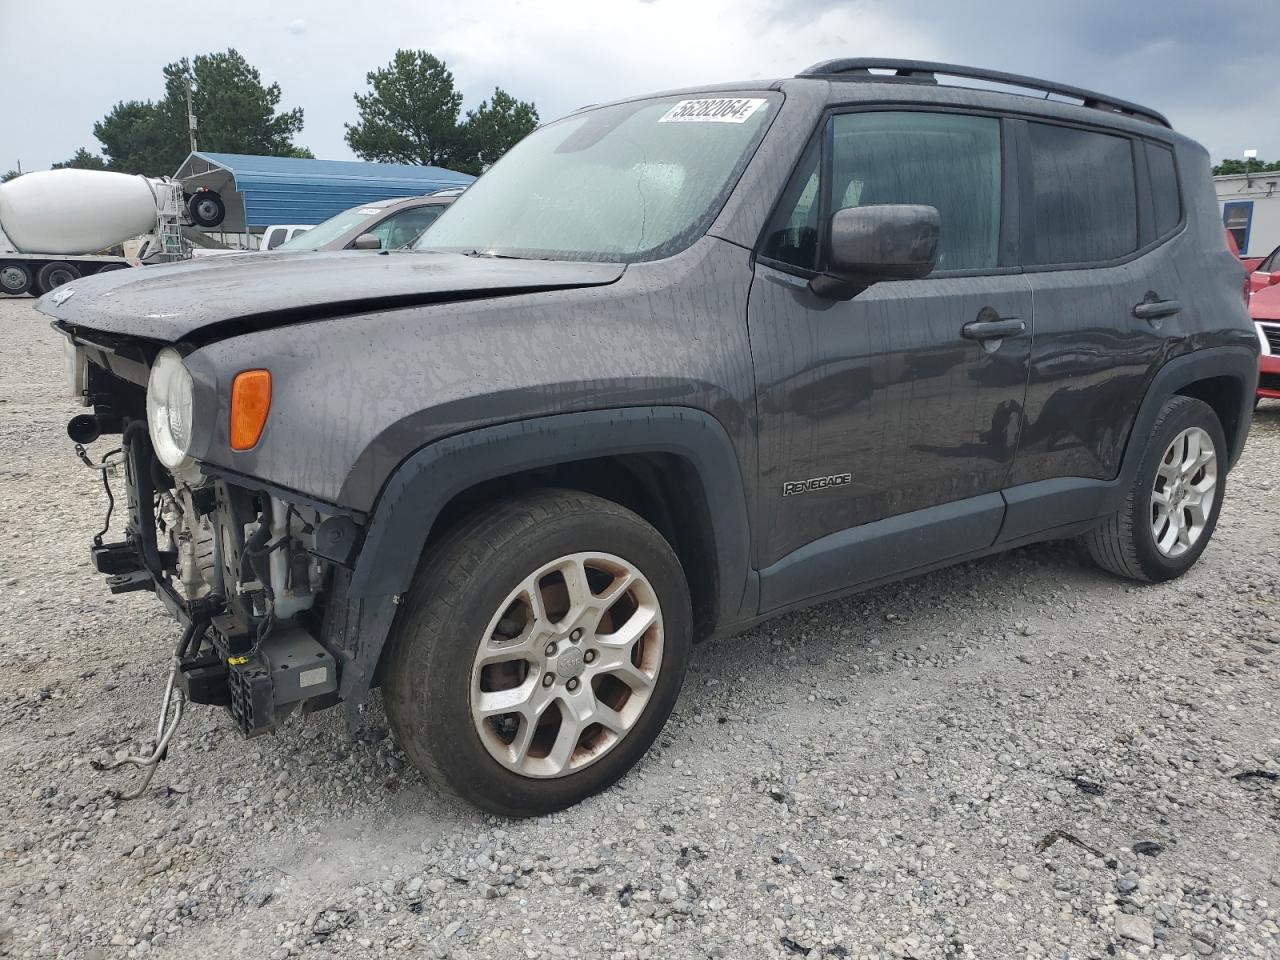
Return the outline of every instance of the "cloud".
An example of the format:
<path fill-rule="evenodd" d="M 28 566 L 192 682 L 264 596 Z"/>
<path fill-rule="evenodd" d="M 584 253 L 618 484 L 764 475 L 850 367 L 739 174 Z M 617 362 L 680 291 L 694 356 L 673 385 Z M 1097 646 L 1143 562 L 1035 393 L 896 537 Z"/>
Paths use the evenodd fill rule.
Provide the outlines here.
<path fill-rule="evenodd" d="M 728 80 L 789 76 L 817 61 L 838 56 L 884 56 L 947 60 L 1042 76 L 1147 104 L 1169 115 L 1176 127 L 1205 143 L 1215 157 L 1238 156 L 1244 146 L 1256 147 L 1265 158 L 1280 158 L 1280 128 L 1267 114 L 1280 78 L 1272 33 L 1260 27 L 1257 3 L 1168 0 L 1160 4 L 1078 0 L 1070 4 L 1000 0 L 960 3 L 950 0 L 563 0 L 554 3 L 477 0 L 462 5 L 424 4 L 417 0 L 384 0 L 352 17 L 350 0 L 317 0 L 264 5 L 258 0 L 223 0 L 218 17 L 203 21 L 200 32 L 175 36 L 162 21 L 143 20 L 121 33 L 110 5 L 86 5 L 71 19 L 47 4 L 14 4 L 0 37 L 0 88 L 31 91 L 22 126 L 0 129 L 0 166 L 41 167 L 70 156 L 78 146 L 96 147 L 91 128 L 118 100 L 160 96 L 162 65 L 180 57 L 234 46 L 283 88 L 283 107 L 304 107 L 306 124 L 299 141 L 323 157 L 348 158 L 342 124 L 356 119 L 352 93 L 366 89 L 365 73 L 390 61 L 397 48 L 424 48 L 448 61 L 469 108 L 491 94 L 494 85 L 536 102 L 545 120 L 584 105 L 673 87 Z M 48 70 L 45 46 L 34 39 L 58 35 L 58 70 Z"/>

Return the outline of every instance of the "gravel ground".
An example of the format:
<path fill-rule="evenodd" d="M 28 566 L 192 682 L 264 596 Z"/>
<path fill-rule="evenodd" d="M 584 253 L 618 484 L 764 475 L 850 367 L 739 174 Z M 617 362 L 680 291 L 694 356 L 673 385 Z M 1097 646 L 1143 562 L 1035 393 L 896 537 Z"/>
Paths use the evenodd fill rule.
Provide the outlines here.
<path fill-rule="evenodd" d="M 0 301 L 0 646 L 5 666 L 0 681 L 0 956 L 114 957 L 265 957 L 645 958 L 766 957 L 1022 958 L 1280 956 L 1280 553 L 1280 404 L 1264 404 L 1230 488 L 1216 538 L 1196 570 L 1177 583 L 1142 588 L 1102 575 L 1067 543 L 1028 548 L 785 617 L 741 637 L 700 647 L 676 713 L 646 760 L 617 787 L 567 812 L 533 821 L 505 822 L 442 801 L 404 761 L 376 704 L 353 743 L 335 712 L 292 722 L 277 736 L 245 743 L 213 709 L 194 707 L 147 795 L 117 806 L 105 792 L 126 777 L 92 772 L 88 761 L 143 748 L 176 629 L 149 595 L 108 596 L 86 561 L 106 501 L 68 447 L 60 345 L 26 298 Z"/>

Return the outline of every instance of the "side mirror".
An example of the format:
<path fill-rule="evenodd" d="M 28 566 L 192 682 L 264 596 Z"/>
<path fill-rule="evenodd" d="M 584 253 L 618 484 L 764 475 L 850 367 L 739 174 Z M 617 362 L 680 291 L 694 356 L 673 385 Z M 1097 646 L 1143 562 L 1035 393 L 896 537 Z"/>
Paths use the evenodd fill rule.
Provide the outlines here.
<path fill-rule="evenodd" d="M 819 295 L 835 299 L 850 299 L 877 281 L 915 279 L 926 277 L 936 266 L 940 219 L 937 208 L 928 205 L 886 204 L 843 208 L 831 215 L 826 271 L 809 282 L 811 289 Z"/>
<path fill-rule="evenodd" d="M 351 246 L 352 249 L 361 250 L 377 250 L 381 248 L 381 240 L 376 234 L 370 233 L 365 233 L 356 237 Z"/>

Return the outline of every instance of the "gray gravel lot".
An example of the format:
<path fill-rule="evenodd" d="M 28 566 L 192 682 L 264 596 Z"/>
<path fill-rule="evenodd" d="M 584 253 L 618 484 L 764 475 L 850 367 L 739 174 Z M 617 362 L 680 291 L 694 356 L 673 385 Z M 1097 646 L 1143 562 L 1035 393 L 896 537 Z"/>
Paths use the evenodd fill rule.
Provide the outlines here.
<path fill-rule="evenodd" d="M 676 713 L 649 757 L 617 787 L 567 812 L 533 821 L 505 822 L 442 801 L 403 760 L 376 705 L 353 743 L 336 712 L 290 723 L 280 735 L 245 743 L 212 708 L 193 708 L 150 792 L 118 806 L 105 793 L 128 775 L 93 773 L 88 761 L 144 746 L 176 630 L 151 596 L 110 597 L 88 566 L 87 547 L 106 505 L 96 479 L 74 459 L 63 426 L 75 409 L 64 397 L 60 343 L 26 298 L 0 301 L 0 766 L 0 957 L 210 957 L 731 958 L 1280 957 L 1280 404 L 1264 404 L 1229 489 L 1217 536 L 1199 565 L 1179 583 L 1143 588 L 1102 575 L 1069 543 L 1027 548 L 788 616 L 737 638 L 700 647 Z"/>

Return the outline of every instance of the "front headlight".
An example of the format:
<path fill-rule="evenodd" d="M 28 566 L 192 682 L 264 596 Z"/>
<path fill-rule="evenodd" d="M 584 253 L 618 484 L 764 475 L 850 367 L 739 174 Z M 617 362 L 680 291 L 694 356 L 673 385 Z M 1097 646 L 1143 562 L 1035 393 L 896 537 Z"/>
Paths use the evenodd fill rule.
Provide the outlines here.
<path fill-rule="evenodd" d="M 192 379 L 177 350 L 166 348 L 159 352 L 150 372 L 146 398 L 149 433 L 156 456 L 165 467 L 173 470 L 186 460 L 192 439 L 193 395 Z"/>

